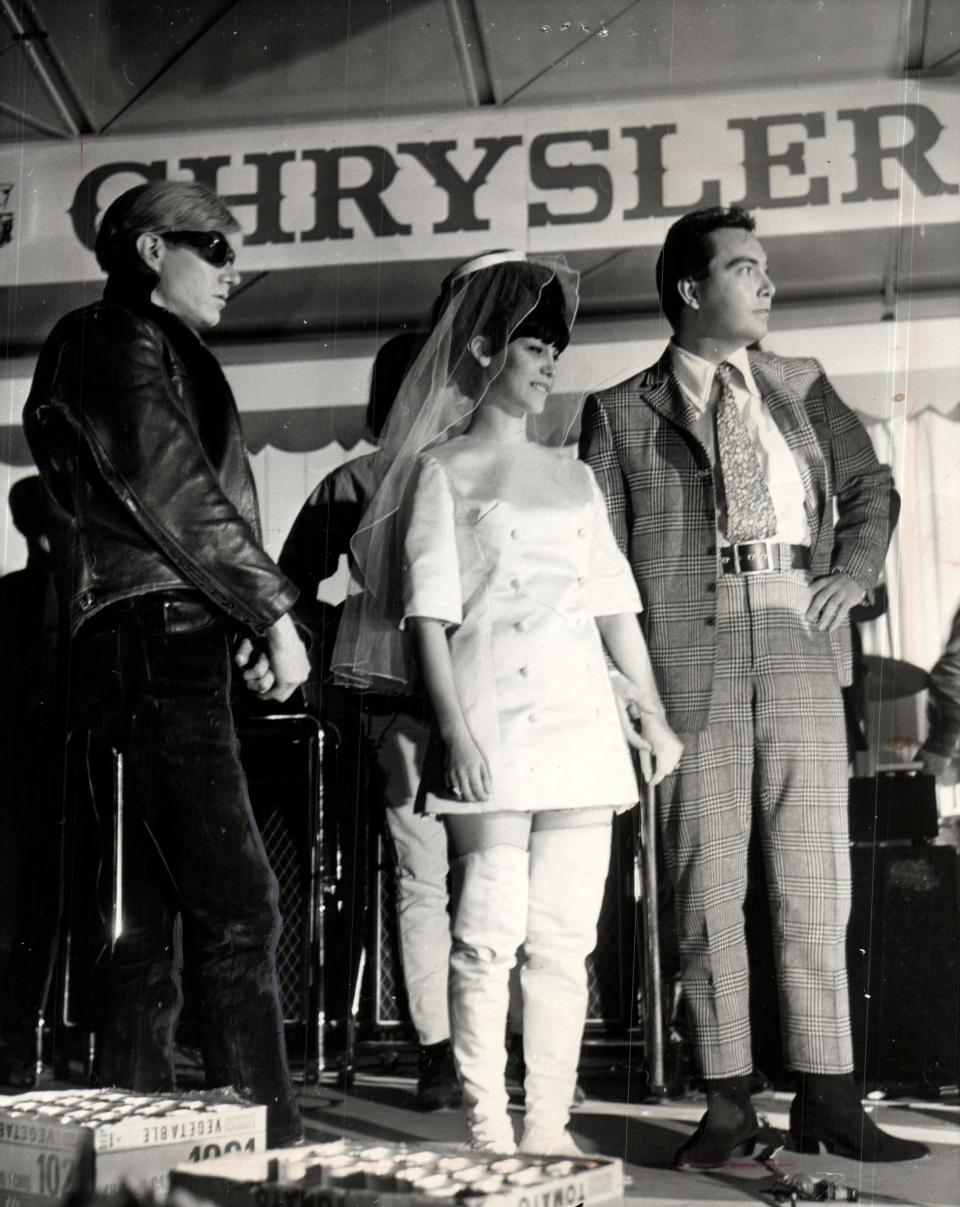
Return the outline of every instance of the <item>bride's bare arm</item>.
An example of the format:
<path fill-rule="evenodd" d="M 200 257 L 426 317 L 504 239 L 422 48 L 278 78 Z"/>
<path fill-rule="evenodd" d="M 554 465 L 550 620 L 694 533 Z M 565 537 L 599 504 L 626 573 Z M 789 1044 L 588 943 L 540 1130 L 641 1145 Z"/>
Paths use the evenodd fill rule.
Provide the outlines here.
<path fill-rule="evenodd" d="M 639 750 L 644 778 L 658 783 L 675 768 L 682 754 L 683 746 L 669 725 L 659 694 L 645 641 L 635 614 L 622 613 L 595 618 L 604 643 L 615 665 L 626 680 L 615 689 L 625 735 L 629 743 Z M 633 721 L 640 722 L 640 735 L 636 733 Z M 654 768 L 650 767 L 650 753 L 655 759 Z"/>
<path fill-rule="evenodd" d="M 454 678 L 444 622 L 424 617 L 410 617 L 407 622 L 413 626 L 416 636 L 425 686 L 446 751 L 445 769 L 449 785 L 455 795 L 466 801 L 484 801 L 489 799 L 491 786 L 489 770 L 481 751 L 474 740 L 464 717 Z"/>

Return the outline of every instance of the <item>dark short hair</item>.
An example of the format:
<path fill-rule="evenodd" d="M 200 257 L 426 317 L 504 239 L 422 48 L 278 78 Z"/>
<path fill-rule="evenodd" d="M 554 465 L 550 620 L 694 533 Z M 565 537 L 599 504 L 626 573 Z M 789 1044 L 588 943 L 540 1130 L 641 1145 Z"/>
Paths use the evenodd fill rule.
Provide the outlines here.
<path fill-rule="evenodd" d="M 108 207 L 101 221 L 95 243 L 97 261 L 108 276 L 128 276 L 151 275 L 135 247 L 137 240 L 142 233 L 169 230 L 214 231 L 231 232 L 239 229 L 239 224 L 222 200 L 206 186 L 193 182 L 163 180 L 146 183 L 127 190 Z"/>
<path fill-rule="evenodd" d="M 422 331 L 405 331 L 391 337 L 378 349 L 373 363 L 366 417 L 366 426 L 371 436 L 378 440 L 405 374 L 422 347 L 426 336 Z"/>
<path fill-rule="evenodd" d="M 509 334 L 508 342 L 523 338 L 534 338 L 554 346 L 558 353 L 563 351 L 569 343 L 570 333 L 565 316 L 566 303 L 562 289 L 555 277 L 543 287 L 535 307 Z"/>
<path fill-rule="evenodd" d="M 684 302 L 678 291 L 679 281 L 688 278 L 700 280 L 708 275 L 713 249 L 709 236 L 718 229 L 741 229 L 753 234 L 756 223 L 749 213 L 738 207 L 723 207 L 717 206 L 689 212 L 676 221 L 668 231 L 656 263 L 656 282 L 662 311 L 675 330 L 684 308 Z"/>
<path fill-rule="evenodd" d="M 29 540 L 48 534 L 50 526 L 50 513 L 52 502 L 39 476 L 31 475 L 15 482 L 9 491 L 8 500 L 11 517 L 15 526 L 21 534 Z"/>

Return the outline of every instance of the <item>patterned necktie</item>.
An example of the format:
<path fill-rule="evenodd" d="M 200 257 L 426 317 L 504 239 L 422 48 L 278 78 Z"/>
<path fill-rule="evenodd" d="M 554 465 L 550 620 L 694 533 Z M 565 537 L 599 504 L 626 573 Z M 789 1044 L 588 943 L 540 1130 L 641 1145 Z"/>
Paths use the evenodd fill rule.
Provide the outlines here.
<path fill-rule="evenodd" d="M 734 399 L 732 389 L 732 365 L 722 361 L 716 368 L 716 377 L 720 390 L 716 411 L 717 446 L 726 508 L 726 536 L 734 544 L 766 539 L 775 534 L 777 523 L 773 501 L 762 472 L 755 446 Z"/>

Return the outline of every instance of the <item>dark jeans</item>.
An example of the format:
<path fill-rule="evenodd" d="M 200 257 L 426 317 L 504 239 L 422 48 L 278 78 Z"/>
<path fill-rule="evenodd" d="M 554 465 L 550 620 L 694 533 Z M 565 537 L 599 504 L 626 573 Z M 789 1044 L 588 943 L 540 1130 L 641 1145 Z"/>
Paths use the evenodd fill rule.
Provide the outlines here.
<path fill-rule="evenodd" d="M 112 940 L 105 977 L 98 1063 L 99 1081 L 145 1092 L 164 1092 L 173 1086 L 173 1038 L 182 999 L 173 921 L 179 911 L 197 957 L 205 1071 L 209 1085 L 231 1084 L 268 1108 L 268 1135 L 273 1144 L 299 1136 L 300 1123 L 287 1066 L 275 960 L 280 926 L 277 882 L 270 868 L 249 802 L 230 705 L 231 663 L 227 629 L 206 610 L 200 595 L 149 596 L 112 607 L 80 631 L 74 649 L 73 682 L 79 694 L 77 717 L 98 741 L 123 753 L 124 835 L 122 932 Z M 112 806 L 98 806 L 102 825 Z"/>

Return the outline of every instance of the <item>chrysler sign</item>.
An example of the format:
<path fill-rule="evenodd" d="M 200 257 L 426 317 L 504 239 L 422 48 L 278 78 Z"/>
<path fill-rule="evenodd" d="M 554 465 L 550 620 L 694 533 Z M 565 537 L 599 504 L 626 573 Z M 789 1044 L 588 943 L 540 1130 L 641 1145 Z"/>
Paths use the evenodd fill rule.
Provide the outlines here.
<path fill-rule="evenodd" d="M 0 181 L 11 186 L 6 209 L 14 215 L 13 238 L 0 252 L 0 284 L 87 278 L 98 273 L 90 250 L 99 215 L 115 196 L 138 181 L 196 178 L 226 198 L 244 227 L 241 268 L 250 270 L 391 260 L 455 258 L 489 247 L 517 246 L 538 252 L 656 245 L 675 215 L 702 205 L 737 204 L 758 212 L 761 236 L 960 221 L 960 99 L 951 91 L 889 81 L 856 83 L 568 108 L 474 110 L 437 116 L 95 139 L 73 144 L 30 143 L 0 151 Z"/>

